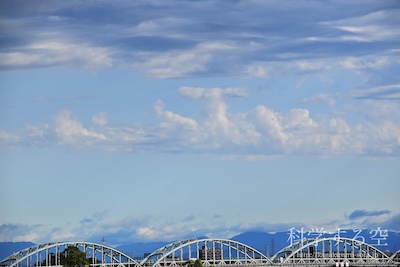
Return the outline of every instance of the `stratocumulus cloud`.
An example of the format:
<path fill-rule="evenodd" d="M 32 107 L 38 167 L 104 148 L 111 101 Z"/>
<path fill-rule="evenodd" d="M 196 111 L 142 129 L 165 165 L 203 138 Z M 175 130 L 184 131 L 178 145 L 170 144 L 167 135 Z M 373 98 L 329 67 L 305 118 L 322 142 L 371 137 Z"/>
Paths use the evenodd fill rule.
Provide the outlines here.
<path fill-rule="evenodd" d="M 294 5 L 286 1 L 281 1 L 283 6 L 255 1 L 237 1 L 236 3 L 204 1 L 191 4 L 178 1 L 169 1 L 162 4 L 158 1 L 144 2 L 140 1 L 112 3 L 104 2 L 102 7 L 97 6 L 95 10 L 96 20 L 88 19 L 82 13 L 93 8 L 93 3 L 55 3 L 43 0 L 42 5 L 18 7 L 15 3 L 6 2 L 2 4 L 2 23 L 7 30 L 5 38 L 10 42 L 3 42 L 0 57 L 0 67 L 4 69 L 37 68 L 55 66 L 96 69 L 130 65 L 140 69 L 145 69 L 149 75 L 161 78 L 200 76 L 216 74 L 263 77 L 291 68 L 297 71 L 306 72 L 329 69 L 333 63 L 342 61 L 345 67 L 360 70 L 359 63 L 363 64 L 362 68 L 376 66 L 380 61 L 374 62 L 374 56 L 369 56 L 372 63 L 364 63 L 363 56 L 370 55 L 373 48 L 368 43 L 379 41 L 384 47 L 374 51 L 381 58 L 385 57 L 385 65 L 396 61 L 397 54 L 390 51 L 400 34 L 392 25 L 398 23 L 399 12 L 394 3 L 387 2 L 377 5 L 363 5 L 363 15 L 353 11 L 356 6 L 358 11 L 363 2 L 337 3 L 339 12 L 334 12 L 325 5 L 318 2 L 305 2 L 299 5 Z M 157 11 L 164 7 L 169 13 L 163 16 L 153 17 L 153 11 Z M 304 11 L 313 14 L 293 23 Z M 291 20 L 282 21 L 278 24 L 272 22 L 289 15 Z M 22 31 L 30 34 L 20 35 L 14 34 Z M 225 10 L 222 21 L 220 10 Z M 240 9 L 240 17 L 236 14 Z"/>
<path fill-rule="evenodd" d="M 371 217 L 375 216 L 386 215 L 392 213 L 388 210 L 378 210 L 374 211 L 360 210 L 356 210 L 349 214 L 349 219 L 354 220 L 361 218 Z"/>

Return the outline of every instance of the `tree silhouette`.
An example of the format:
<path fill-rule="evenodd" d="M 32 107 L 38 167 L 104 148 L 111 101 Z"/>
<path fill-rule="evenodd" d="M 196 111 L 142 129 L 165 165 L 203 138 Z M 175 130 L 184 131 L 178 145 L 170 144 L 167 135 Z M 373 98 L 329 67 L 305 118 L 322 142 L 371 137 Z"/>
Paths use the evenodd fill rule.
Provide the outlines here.
<path fill-rule="evenodd" d="M 89 266 L 90 263 L 85 252 L 80 251 L 78 247 L 74 246 L 68 246 L 64 251 L 60 253 L 60 261 L 61 265 L 68 266 L 80 266 L 78 267 L 85 266 Z"/>
<path fill-rule="evenodd" d="M 186 264 L 187 267 L 203 267 L 203 265 L 200 259 L 196 259 L 195 261 L 191 260 L 187 261 Z"/>

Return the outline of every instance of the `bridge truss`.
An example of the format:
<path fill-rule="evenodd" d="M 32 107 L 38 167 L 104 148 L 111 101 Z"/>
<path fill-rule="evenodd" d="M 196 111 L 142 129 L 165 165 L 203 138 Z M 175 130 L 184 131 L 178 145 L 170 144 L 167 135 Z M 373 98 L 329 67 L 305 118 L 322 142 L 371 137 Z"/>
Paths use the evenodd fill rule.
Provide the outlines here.
<path fill-rule="evenodd" d="M 391 257 L 391 259 L 394 263 L 395 262 L 399 263 L 400 266 L 400 250 L 398 250 L 398 251 L 394 253 Z"/>
<path fill-rule="evenodd" d="M 378 249 L 366 243 L 352 239 L 340 237 L 329 237 L 331 238 L 311 239 L 305 239 L 295 243 L 290 246 L 284 248 L 272 257 L 273 262 L 284 264 L 302 264 L 325 265 L 340 263 L 350 266 L 359 265 L 378 265 L 395 264 L 394 257 L 390 257 Z"/>
<path fill-rule="evenodd" d="M 272 263 L 270 259 L 260 252 L 253 248 L 242 243 L 236 241 L 225 239 L 216 239 L 204 238 L 202 239 L 192 239 L 174 242 L 155 251 L 146 257 L 141 263 L 144 266 L 163 266 L 168 265 L 173 266 L 185 264 L 189 261 L 195 259 L 200 259 L 205 266 L 214 265 L 267 265 Z"/>
<path fill-rule="evenodd" d="M 167 245 L 151 253 L 140 262 L 136 261 L 129 256 L 109 246 L 88 242 L 60 242 L 37 245 L 14 253 L 0 262 L 0 267 L 20 267 L 61 266 L 60 254 L 71 246 L 77 247 L 80 251 L 85 252 L 91 266 L 96 267 L 157 267 L 192 266 L 193 261 L 199 259 L 204 266 L 249 266 L 256 267 L 279 266 L 336 266 L 391 266 L 400 266 L 400 249 L 391 256 L 368 244 L 357 240 L 346 238 L 330 237 L 332 238 L 305 239 L 284 248 L 270 259 L 262 253 L 247 245 L 239 242 L 227 239 L 200 238 L 177 241 Z"/>
<path fill-rule="evenodd" d="M 142 267 L 139 263 L 127 255 L 109 246 L 88 242 L 58 242 L 54 243 L 50 243 L 33 246 L 15 253 L 14 253 L 0 262 L 0 266 L 15 267 L 52 266 L 61 266 L 60 254 L 66 249 L 71 246 L 77 247 L 80 251 L 85 252 L 90 262 L 90 266 L 113 267 L 111 266 L 124 267 Z"/>

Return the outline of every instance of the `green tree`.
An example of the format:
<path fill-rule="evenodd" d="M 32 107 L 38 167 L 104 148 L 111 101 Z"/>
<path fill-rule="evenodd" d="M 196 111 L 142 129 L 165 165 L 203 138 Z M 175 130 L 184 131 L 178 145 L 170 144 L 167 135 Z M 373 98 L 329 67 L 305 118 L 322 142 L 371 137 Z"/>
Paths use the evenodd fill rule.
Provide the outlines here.
<path fill-rule="evenodd" d="M 78 247 L 74 246 L 68 246 L 64 251 L 60 253 L 60 261 L 61 265 L 68 266 L 80 266 L 78 267 L 85 266 L 89 266 L 90 263 L 85 252 L 80 251 Z"/>
<path fill-rule="evenodd" d="M 186 264 L 187 267 L 203 267 L 203 265 L 200 259 L 196 259 L 195 261 L 191 260 L 187 261 Z"/>
<path fill-rule="evenodd" d="M 194 263 L 194 267 L 203 267 L 203 265 L 200 259 L 196 259 Z"/>

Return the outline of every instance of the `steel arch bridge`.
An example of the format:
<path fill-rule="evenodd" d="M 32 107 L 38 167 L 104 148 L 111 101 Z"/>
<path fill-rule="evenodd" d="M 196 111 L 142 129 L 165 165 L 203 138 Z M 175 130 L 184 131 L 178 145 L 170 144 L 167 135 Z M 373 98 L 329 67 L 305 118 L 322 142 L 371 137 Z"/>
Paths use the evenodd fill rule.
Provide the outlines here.
<path fill-rule="evenodd" d="M 47 266 L 61 266 L 60 258 L 59 254 L 67 248 L 71 246 L 77 247 L 81 251 L 86 253 L 90 261 L 90 266 L 95 266 L 108 267 L 112 266 L 121 267 L 141 267 L 140 264 L 129 256 L 111 247 L 104 245 L 88 242 L 57 242 L 55 243 L 50 243 L 33 246 L 15 253 L 14 253 L 0 262 L 0 266 L 15 267 Z"/>
<path fill-rule="evenodd" d="M 266 256 L 252 247 L 236 241 L 225 239 L 220 239 L 205 238 L 201 239 L 193 239 L 178 241 L 165 246 L 153 252 L 140 262 L 142 266 L 164 266 L 166 265 L 173 266 L 185 264 L 189 261 L 195 259 L 200 259 L 205 266 L 216 265 L 265 265 L 272 264 L 271 260 Z"/>
<path fill-rule="evenodd" d="M 338 262 L 346 264 L 347 266 L 362 265 L 378 265 L 395 264 L 394 257 L 395 259 L 396 254 L 390 257 L 378 249 L 364 242 L 358 240 L 341 237 L 328 237 L 330 238 L 310 239 L 305 239 L 284 248 L 273 256 L 271 259 L 274 262 L 284 264 L 302 264 L 325 265 L 333 264 L 334 265 Z"/>
<path fill-rule="evenodd" d="M 305 239 L 284 248 L 270 259 L 262 253 L 247 245 L 239 242 L 227 239 L 202 238 L 177 241 L 163 247 L 150 254 L 139 263 L 127 255 L 109 246 L 88 242 L 60 242 L 37 245 L 14 253 L 0 262 L 0 267 L 20 267 L 61 266 L 59 254 L 72 245 L 86 254 L 91 266 L 98 267 L 156 267 L 191 266 L 194 260 L 199 259 L 204 266 L 245 266 L 256 267 L 279 266 L 386 266 L 400 266 L 400 250 L 396 252 L 390 257 L 378 249 L 366 243 L 357 240 L 346 238 L 331 237 L 316 239 Z"/>

